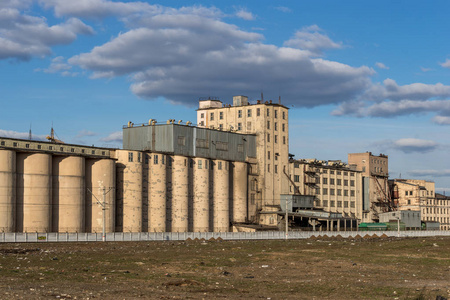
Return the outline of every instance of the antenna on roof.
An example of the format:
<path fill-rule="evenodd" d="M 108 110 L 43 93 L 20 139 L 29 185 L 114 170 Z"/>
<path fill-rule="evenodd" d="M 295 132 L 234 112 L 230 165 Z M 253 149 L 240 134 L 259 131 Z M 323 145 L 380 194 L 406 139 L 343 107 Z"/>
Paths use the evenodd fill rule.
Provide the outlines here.
<path fill-rule="evenodd" d="M 32 140 L 32 135 L 31 124 L 30 122 L 30 126 L 28 138 L 30 140 Z"/>
<path fill-rule="evenodd" d="M 281 105 L 281 96 L 279 96 L 278 103 L 279 104 Z"/>
<path fill-rule="evenodd" d="M 261 99 L 262 103 L 264 99 L 263 96 L 263 92 L 261 90 Z"/>

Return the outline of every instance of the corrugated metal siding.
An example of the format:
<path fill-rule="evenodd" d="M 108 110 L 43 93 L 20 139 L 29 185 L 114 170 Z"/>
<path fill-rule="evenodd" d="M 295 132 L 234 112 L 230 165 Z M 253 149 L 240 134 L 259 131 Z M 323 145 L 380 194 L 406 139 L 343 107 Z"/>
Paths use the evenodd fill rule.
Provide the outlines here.
<path fill-rule="evenodd" d="M 206 129 L 174 124 L 168 124 L 166 125 L 161 125 L 134 127 L 128 127 L 123 129 L 123 148 L 133 150 L 162 152 L 193 157 L 200 157 L 233 161 L 245 161 L 249 157 L 256 157 L 256 136 Z"/>

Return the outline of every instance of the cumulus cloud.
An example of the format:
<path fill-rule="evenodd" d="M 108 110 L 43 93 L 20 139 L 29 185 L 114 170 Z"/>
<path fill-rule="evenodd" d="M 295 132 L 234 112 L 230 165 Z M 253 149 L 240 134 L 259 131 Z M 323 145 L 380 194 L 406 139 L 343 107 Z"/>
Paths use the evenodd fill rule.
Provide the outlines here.
<path fill-rule="evenodd" d="M 375 66 L 381 69 L 385 69 L 387 70 L 390 68 L 388 67 L 383 63 L 379 62 L 377 62 L 376 61 Z"/>
<path fill-rule="evenodd" d="M 395 149 L 396 149 L 405 153 L 410 153 L 417 152 L 424 153 L 429 152 L 434 150 L 439 146 L 436 142 L 429 140 L 418 139 L 412 138 L 404 138 L 394 141 L 391 146 Z"/>
<path fill-rule="evenodd" d="M 434 116 L 432 119 L 433 122 L 440 125 L 450 125 L 450 116 L 446 116 L 436 115 L 438 116 Z"/>
<path fill-rule="evenodd" d="M 450 169 L 437 170 L 433 170 L 427 169 L 429 170 L 412 170 L 407 173 L 411 175 L 411 176 L 424 177 L 450 177 Z"/>
<path fill-rule="evenodd" d="M 323 50 L 332 49 L 338 49 L 342 48 L 342 43 L 337 43 L 333 41 L 325 34 L 324 34 L 323 30 L 316 25 L 305 27 L 295 33 L 293 37 L 284 43 L 285 46 L 287 46 L 310 51 L 316 55 L 322 55 Z"/>
<path fill-rule="evenodd" d="M 28 139 L 29 137 L 29 132 L 19 132 L 15 131 L 7 130 L 0 129 L 0 136 L 3 137 L 13 138 L 20 139 Z M 46 140 L 45 135 L 34 135 L 33 133 L 32 138 L 32 140 L 37 140 L 44 141 Z"/>
<path fill-rule="evenodd" d="M 443 63 L 440 63 L 441 66 L 445 68 L 450 68 L 450 59 L 446 59 L 447 60 Z"/>
<path fill-rule="evenodd" d="M 277 6 L 279 7 L 275 7 L 275 9 L 281 12 L 288 13 L 292 12 L 292 10 L 290 8 L 282 6 Z"/>
<path fill-rule="evenodd" d="M 89 137 L 96 136 L 97 134 L 97 133 L 87 130 L 83 130 L 79 131 L 77 135 L 76 134 L 75 138 L 80 139 L 78 138 Z"/>
<path fill-rule="evenodd" d="M 117 131 L 110 134 L 106 137 L 100 139 L 100 141 L 105 142 L 121 143 L 123 139 L 123 135 L 122 131 Z"/>
<path fill-rule="evenodd" d="M 81 34 L 93 34 L 93 29 L 80 20 L 75 18 L 70 18 L 66 21 L 57 25 L 49 26 L 45 18 L 22 14 L 15 5 L 14 1 L 10 1 L 10 7 L 0 7 L 0 59 L 7 59 L 11 58 L 21 60 L 28 60 L 34 56 L 46 56 L 51 54 L 51 46 L 67 44 L 72 42 Z"/>
<path fill-rule="evenodd" d="M 256 18 L 256 16 L 247 10 L 243 8 L 241 8 L 236 11 L 235 15 L 240 18 L 246 20 L 255 20 Z"/>
<path fill-rule="evenodd" d="M 36 72 L 53 73 L 59 73 L 63 76 L 77 76 L 78 74 L 77 72 L 73 72 L 71 71 L 72 67 L 72 65 L 68 64 L 64 58 L 65 57 L 59 56 L 54 58 L 53 58 L 49 67 L 44 69 L 39 68 L 35 69 Z"/>

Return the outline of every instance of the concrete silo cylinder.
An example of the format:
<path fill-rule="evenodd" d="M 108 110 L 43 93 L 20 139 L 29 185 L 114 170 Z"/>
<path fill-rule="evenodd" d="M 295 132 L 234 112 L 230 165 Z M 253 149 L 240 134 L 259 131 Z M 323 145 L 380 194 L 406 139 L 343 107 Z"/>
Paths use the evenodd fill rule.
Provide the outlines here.
<path fill-rule="evenodd" d="M 11 150 L 0 150 L 0 232 L 15 232 L 15 223 L 16 189 L 15 191 L 16 185 L 15 183 L 16 179 L 16 153 Z"/>

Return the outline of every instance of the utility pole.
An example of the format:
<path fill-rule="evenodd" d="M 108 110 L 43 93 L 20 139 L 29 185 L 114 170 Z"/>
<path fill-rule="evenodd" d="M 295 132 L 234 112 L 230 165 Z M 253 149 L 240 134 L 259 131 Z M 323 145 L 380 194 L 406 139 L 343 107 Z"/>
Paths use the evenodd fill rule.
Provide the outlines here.
<path fill-rule="evenodd" d="M 102 241 L 105 242 L 106 240 L 106 229 L 105 231 L 106 225 L 106 195 L 114 188 L 110 187 L 107 192 L 105 187 L 103 187 L 102 192 L 102 201 L 99 201 L 99 200 L 91 190 L 87 189 L 91 194 L 97 201 L 97 205 L 98 203 L 102 208 Z"/>

